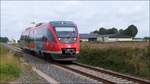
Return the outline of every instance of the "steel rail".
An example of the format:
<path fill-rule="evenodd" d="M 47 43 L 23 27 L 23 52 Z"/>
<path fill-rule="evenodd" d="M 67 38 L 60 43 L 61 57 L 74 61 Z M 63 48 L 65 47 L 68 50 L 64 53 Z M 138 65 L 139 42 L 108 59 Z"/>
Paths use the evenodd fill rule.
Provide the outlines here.
<path fill-rule="evenodd" d="M 99 82 L 103 82 L 105 84 L 117 84 L 115 82 L 109 81 L 105 79 L 92 75 L 79 70 L 71 68 L 63 64 L 54 63 L 56 64 L 56 65 L 61 67 L 72 71 L 80 74 L 93 79 L 98 81 Z"/>
<path fill-rule="evenodd" d="M 126 79 L 130 81 L 131 81 L 141 84 L 150 84 L 150 81 L 148 80 L 143 79 L 131 76 L 127 75 L 121 74 L 120 73 L 108 70 L 99 68 L 97 68 L 87 65 L 79 63 L 74 62 L 73 64 L 86 68 L 100 72 L 112 75 L 113 76 L 121 78 Z"/>

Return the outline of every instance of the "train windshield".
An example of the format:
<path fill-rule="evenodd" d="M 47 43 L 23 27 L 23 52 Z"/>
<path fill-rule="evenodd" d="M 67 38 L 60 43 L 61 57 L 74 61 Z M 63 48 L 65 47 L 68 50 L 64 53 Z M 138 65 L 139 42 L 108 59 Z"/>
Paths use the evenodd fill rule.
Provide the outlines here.
<path fill-rule="evenodd" d="M 57 36 L 61 38 L 62 37 L 77 37 L 77 32 L 75 27 L 55 27 L 55 29 Z"/>

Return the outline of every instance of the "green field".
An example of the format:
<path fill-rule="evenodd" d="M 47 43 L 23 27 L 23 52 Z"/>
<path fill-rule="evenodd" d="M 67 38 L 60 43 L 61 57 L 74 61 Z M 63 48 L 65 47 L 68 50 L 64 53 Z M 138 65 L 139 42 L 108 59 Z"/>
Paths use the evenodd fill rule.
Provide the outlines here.
<path fill-rule="evenodd" d="M 8 81 L 12 81 L 19 77 L 21 73 L 20 63 L 18 57 L 15 55 L 16 54 L 7 49 L 1 44 L 0 45 L 0 83 L 7 82 Z"/>
<path fill-rule="evenodd" d="M 97 66 L 109 69 L 123 73 L 132 75 L 148 79 L 150 79 L 150 46 L 146 45 L 143 45 L 146 43 L 140 43 L 136 44 L 131 42 L 129 43 L 90 43 L 84 42 L 82 43 L 81 44 L 81 51 L 77 61 L 83 63 L 95 66 Z M 119 46 L 115 45 L 117 44 L 121 46 Z"/>

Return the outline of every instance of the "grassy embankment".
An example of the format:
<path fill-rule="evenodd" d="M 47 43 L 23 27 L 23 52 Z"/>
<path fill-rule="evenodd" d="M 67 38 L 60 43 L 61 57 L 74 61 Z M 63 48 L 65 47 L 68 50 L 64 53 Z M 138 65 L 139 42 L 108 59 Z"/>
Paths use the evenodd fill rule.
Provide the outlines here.
<path fill-rule="evenodd" d="M 16 55 L 16 54 L 12 52 L 6 48 L 2 45 L 0 43 L 0 82 L 2 83 L 3 82 L 10 81 L 14 80 L 20 76 L 21 72 L 20 64 L 19 59 Z"/>
<path fill-rule="evenodd" d="M 150 79 L 150 48 L 149 43 L 144 43 L 140 42 L 136 43 L 135 42 L 119 43 L 90 43 L 82 42 L 81 45 L 81 51 L 77 61 L 83 63 L 95 66 L 97 66 L 109 69 L 123 73 L 124 73 L 136 76 L 142 77 L 148 79 Z"/>

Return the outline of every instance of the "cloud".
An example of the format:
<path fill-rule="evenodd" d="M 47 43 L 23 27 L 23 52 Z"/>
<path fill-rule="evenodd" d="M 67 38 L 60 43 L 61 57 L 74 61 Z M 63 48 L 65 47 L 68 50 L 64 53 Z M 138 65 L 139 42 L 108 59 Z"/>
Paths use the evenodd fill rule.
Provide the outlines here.
<path fill-rule="evenodd" d="M 78 26 L 80 33 L 88 33 L 100 27 L 104 27 L 108 28 L 115 27 L 119 29 L 122 28 L 124 29 L 131 24 L 135 24 L 138 28 L 139 32 L 137 36 L 137 37 L 141 37 L 148 36 L 149 34 L 149 5 L 149 1 L 12 1 L 2 1 L 1 4 L 1 35 L 3 36 L 7 36 L 10 38 L 20 39 L 19 38 L 21 34 L 21 33 L 25 28 L 29 26 L 31 22 L 37 22 L 35 23 L 42 22 L 46 22 L 54 20 L 70 20 L 75 22 Z"/>

